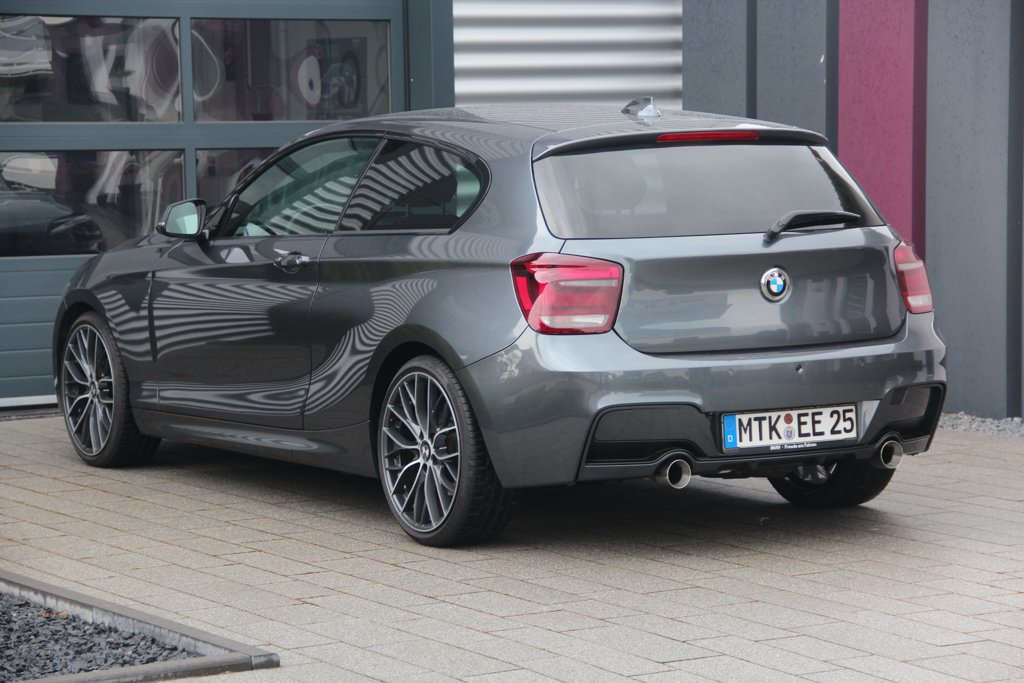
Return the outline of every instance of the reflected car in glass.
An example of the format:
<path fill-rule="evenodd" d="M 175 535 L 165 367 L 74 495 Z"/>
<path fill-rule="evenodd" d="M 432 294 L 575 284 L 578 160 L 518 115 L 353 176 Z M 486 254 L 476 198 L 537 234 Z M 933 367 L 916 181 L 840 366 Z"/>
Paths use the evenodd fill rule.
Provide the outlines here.
<path fill-rule="evenodd" d="M 72 278 L 59 309 L 54 332 L 55 383 L 72 443 L 85 462 L 102 467 L 141 463 L 162 439 L 211 446 L 377 478 L 400 527 L 420 543 L 443 546 L 486 541 L 509 521 L 516 489 L 651 477 L 680 489 L 695 475 L 720 478 L 765 477 L 787 501 L 809 508 L 850 507 L 871 500 L 886 487 L 903 455 L 925 452 L 936 429 L 946 390 L 945 347 L 937 333 L 925 265 L 880 214 L 816 133 L 778 124 L 689 112 L 658 112 L 644 101 L 624 109 L 595 106 L 485 106 L 403 113 L 333 124 L 289 144 L 263 161 L 214 208 L 194 199 L 171 206 L 154 232 L 90 260 Z"/>

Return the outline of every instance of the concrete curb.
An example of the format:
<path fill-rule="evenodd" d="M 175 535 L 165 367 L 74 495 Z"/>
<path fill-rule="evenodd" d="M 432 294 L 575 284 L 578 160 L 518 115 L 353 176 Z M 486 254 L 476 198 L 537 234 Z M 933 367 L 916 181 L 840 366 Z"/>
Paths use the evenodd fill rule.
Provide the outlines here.
<path fill-rule="evenodd" d="M 47 683 L 131 683 L 278 667 L 281 662 L 277 654 L 111 603 L 0 569 L 0 592 L 61 612 L 65 611 L 90 623 L 96 623 L 150 636 L 161 643 L 200 653 L 201 657 L 59 676 L 46 677 Z"/>

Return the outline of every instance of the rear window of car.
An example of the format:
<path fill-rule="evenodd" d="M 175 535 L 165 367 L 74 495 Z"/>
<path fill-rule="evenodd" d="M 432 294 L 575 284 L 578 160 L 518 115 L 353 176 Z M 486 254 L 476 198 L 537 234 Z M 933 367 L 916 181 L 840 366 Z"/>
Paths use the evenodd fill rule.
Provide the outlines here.
<path fill-rule="evenodd" d="M 789 212 L 797 210 L 840 210 L 860 214 L 859 227 L 885 224 L 863 193 L 826 147 L 782 144 L 722 145 L 687 145 L 606 149 L 547 157 L 534 164 L 535 181 L 542 208 L 551 233 L 563 239 L 689 236 L 763 232 Z"/>

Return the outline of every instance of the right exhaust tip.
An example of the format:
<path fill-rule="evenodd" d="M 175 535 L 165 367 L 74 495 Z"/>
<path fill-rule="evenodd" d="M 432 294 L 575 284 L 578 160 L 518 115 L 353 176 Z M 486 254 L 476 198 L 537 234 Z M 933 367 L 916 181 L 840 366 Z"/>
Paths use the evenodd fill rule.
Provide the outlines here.
<path fill-rule="evenodd" d="M 880 468 L 894 470 L 899 466 L 902 460 L 904 453 L 902 446 L 897 440 L 888 440 L 882 444 L 872 460 L 873 465 Z"/>

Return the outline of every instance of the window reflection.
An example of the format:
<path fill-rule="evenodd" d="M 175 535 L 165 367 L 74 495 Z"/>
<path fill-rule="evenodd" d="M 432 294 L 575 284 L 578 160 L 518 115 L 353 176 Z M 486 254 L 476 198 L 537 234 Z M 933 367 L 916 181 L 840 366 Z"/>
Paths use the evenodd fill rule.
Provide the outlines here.
<path fill-rule="evenodd" d="M 96 253 L 110 249 L 131 238 L 148 233 L 167 205 L 183 198 L 183 153 L 179 150 L 164 151 L 116 151 L 0 152 L 0 257 Z"/>
<path fill-rule="evenodd" d="M 59 17 L 24 15 L 0 15 L 0 121 L 42 122 L 115 121 L 180 121 L 180 108 L 178 22 L 172 19 L 88 17 Z"/>
<path fill-rule="evenodd" d="M 193 85 L 196 121 L 338 120 L 390 112 L 389 21 L 210 19 L 192 20 Z"/>
<path fill-rule="evenodd" d="M 209 207 L 214 207 L 242 180 L 261 162 L 274 152 L 276 148 L 250 148 L 246 149 L 224 149 L 198 150 L 196 159 L 198 196 L 206 201 Z"/>

